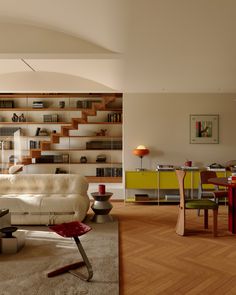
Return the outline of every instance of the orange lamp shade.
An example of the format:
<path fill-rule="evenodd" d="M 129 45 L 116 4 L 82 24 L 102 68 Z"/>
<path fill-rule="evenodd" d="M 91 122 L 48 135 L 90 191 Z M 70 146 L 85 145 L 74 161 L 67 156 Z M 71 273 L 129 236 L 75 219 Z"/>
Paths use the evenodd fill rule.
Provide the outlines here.
<path fill-rule="evenodd" d="M 140 145 L 135 149 L 133 150 L 133 154 L 139 157 L 142 157 L 148 154 L 149 154 L 149 149 L 142 145 Z"/>

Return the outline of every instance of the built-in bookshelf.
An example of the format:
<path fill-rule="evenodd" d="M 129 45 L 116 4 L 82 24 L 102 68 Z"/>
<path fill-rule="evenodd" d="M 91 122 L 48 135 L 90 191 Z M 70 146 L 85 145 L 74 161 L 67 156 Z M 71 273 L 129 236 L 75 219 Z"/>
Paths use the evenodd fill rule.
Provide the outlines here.
<path fill-rule="evenodd" d="M 1 151 L 1 170 L 5 173 L 12 164 L 17 163 L 24 165 L 23 173 L 54 173 L 59 169 L 67 173 L 79 173 L 85 175 L 90 182 L 122 182 L 122 94 L 117 93 L 103 94 L 85 94 L 81 93 L 73 94 L 41 94 L 0 94 L 0 142 L 2 146 Z M 99 162 L 98 160 L 100 155 L 104 156 L 105 161 Z M 16 137 L 15 135 L 16 131 L 21 134 Z M 87 162 L 83 162 L 85 158 Z"/>

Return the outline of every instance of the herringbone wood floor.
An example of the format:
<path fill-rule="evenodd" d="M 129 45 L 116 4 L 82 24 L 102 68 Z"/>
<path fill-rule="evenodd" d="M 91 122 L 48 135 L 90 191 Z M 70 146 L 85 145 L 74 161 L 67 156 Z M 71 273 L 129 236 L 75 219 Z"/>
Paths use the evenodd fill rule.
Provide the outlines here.
<path fill-rule="evenodd" d="M 112 214 L 118 217 L 120 224 L 120 286 L 121 294 L 128 295 L 186 294 L 190 295 L 199 294 L 217 294 L 221 295 L 226 294 L 236 294 L 236 237 L 227 231 L 227 207 L 220 206 L 218 219 L 219 235 L 217 238 L 213 238 L 211 231 L 212 221 L 211 212 L 210 214 L 208 231 L 203 230 L 203 216 L 198 217 L 195 210 L 187 210 L 187 227 L 191 230 L 197 230 L 185 237 L 181 237 L 175 234 L 175 228 L 178 210 L 177 206 L 165 206 L 133 204 L 125 205 L 121 202 L 113 202 Z"/>

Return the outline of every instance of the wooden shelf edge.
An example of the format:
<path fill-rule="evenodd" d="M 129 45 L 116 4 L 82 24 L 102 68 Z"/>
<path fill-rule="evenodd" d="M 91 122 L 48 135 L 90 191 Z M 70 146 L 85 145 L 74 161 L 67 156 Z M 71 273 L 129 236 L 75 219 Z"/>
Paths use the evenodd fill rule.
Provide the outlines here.
<path fill-rule="evenodd" d="M 108 97 L 112 96 L 116 98 L 121 98 L 123 97 L 123 93 L 119 92 L 115 92 L 105 93 L 101 92 L 97 93 L 83 92 L 74 93 L 66 92 L 56 93 L 58 92 L 40 93 L 41 92 L 35 93 L 14 93 L 8 92 L 10 93 L 2 93 L 0 94 L 0 98 L 32 98 L 36 99 L 41 98 L 61 98 L 66 97 L 71 98 L 69 97 L 84 98 L 96 98 L 105 97 L 109 96 Z"/>
<path fill-rule="evenodd" d="M 90 108 L 82 108 L 70 107 L 62 108 L 54 107 L 51 107 L 47 108 L 0 108 L 0 111 L 27 111 L 25 112 L 32 111 L 67 111 L 86 111 L 93 110 Z M 96 111 L 103 111 L 122 112 L 122 108 L 112 108 L 108 109 L 103 109 L 99 110 L 99 109 Z"/>
<path fill-rule="evenodd" d="M 103 177 L 89 176 L 85 176 L 85 177 L 89 183 L 122 183 L 122 177 Z"/>
<path fill-rule="evenodd" d="M 0 122 L 0 125 L 10 125 L 14 124 L 18 125 L 37 124 L 39 125 L 44 124 L 56 124 L 67 125 L 71 125 L 71 122 L 12 122 L 8 121 L 10 122 Z M 91 125 L 91 124 L 95 125 L 99 124 L 97 125 L 120 125 L 123 123 L 121 122 L 87 122 L 85 123 L 79 123 L 79 125 Z"/>
<path fill-rule="evenodd" d="M 27 125 L 38 124 L 38 125 L 45 124 L 55 124 L 68 125 L 66 124 L 70 125 L 72 123 L 68 122 L 0 122 L 0 125 L 9 125 L 7 124 L 12 125 L 25 125 L 29 124 Z"/>

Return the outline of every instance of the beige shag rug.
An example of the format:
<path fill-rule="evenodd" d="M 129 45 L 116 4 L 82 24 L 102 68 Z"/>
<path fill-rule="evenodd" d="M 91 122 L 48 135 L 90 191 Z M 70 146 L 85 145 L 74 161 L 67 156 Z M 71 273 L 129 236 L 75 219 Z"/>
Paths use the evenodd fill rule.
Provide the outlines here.
<path fill-rule="evenodd" d="M 27 238 L 25 246 L 17 254 L 9 255 L 0 254 L 0 295 L 32 295 L 36 294 L 49 295 L 82 295 L 86 294 L 93 295 L 104 295 L 108 294 L 119 295 L 118 232 L 118 221 L 104 224 L 97 224 L 86 222 L 94 229 L 80 238 L 83 246 L 92 265 L 94 274 L 91 282 L 85 282 L 71 274 L 67 273 L 51 278 L 47 278 L 47 273 L 61 266 L 81 260 L 79 252 L 73 240 L 67 238 L 63 238 L 51 231 L 46 227 L 37 226 L 23 227 L 27 232 Z M 85 272 L 85 267 L 80 270 Z"/>

